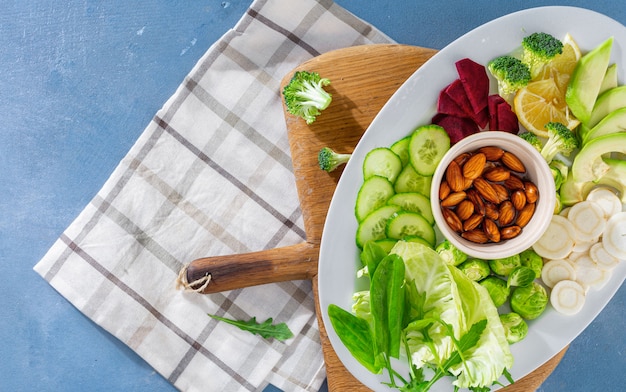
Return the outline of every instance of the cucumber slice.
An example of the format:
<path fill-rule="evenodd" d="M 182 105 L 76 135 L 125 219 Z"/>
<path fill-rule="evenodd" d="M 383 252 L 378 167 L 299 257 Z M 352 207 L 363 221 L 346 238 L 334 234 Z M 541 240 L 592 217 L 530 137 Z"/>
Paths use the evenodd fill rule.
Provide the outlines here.
<path fill-rule="evenodd" d="M 361 222 L 368 215 L 373 211 L 385 205 L 389 199 L 395 194 L 394 189 L 392 184 L 387 178 L 379 176 L 373 176 L 364 181 L 357 195 L 355 207 L 355 214 L 357 221 Z"/>
<path fill-rule="evenodd" d="M 400 207 L 396 206 L 383 206 L 369 214 L 358 226 L 356 236 L 356 243 L 358 247 L 362 249 L 366 242 L 372 240 L 381 240 L 386 238 L 386 232 L 387 220 L 399 211 L 400 211 Z"/>
<path fill-rule="evenodd" d="M 419 193 L 413 192 L 408 193 L 398 193 L 392 196 L 386 203 L 400 206 L 405 211 L 420 213 L 431 225 L 435 223 L 430 201 L 427 197 Z"/>
<path fill-rule="evenodd" d="M 412 165 L 406 165 L 398 177 L 394 185 L 394 189 L 396 193 L 401 193 L 414 192 L 419 193 L 429 198 L 432 181 L 432 176 L 424 176 L 417 173 Z"/>
<path fill-rule="evenodd" d="M 404 241 L 409 242 L 419 243 L 424 245 L 432 249 L 434 249 L 433 245 L 431 244 L 426 240 L 421 237 L 417 236 L 410 236 L 405 238 L 404 237 Z"/>
<path fill-rule="evenodd" d="M 374 176 L 379 176 L 387 178 L 391 182 L 393 183 L 402 169 L 402 160 L 391 149 L 384 147 L 378 147 L 368 152 L 364 160 L 363 167 L 363 175 L 366 180 Z"/>
<path fill-rule="evenodd" d="M 409 152 L 410 136 L 407 136 L 397 141 L 391 145 L 390 149 L 397 155 L 398 155 L 402 162 L 403 167 L 409 164 L 410 160 L 409 156 Z"/>
<path fill-rule="evenodd" d="M 385 239 L 376 240 L 375 243 L 379 245 L 388 255 L 393 247 L 397 242 L 398 241 L 394 239 L 384 238 Z"/>
<path fill-rule="evenodd" d="M 432 176 L 437 166 L 444 155 L 450 147 L 450 139 L 443 127 L 432 124 L 417 127 L 411 137 L 409 149 L 410 162 L 417 173 L 426 176 Z"/>
<path fill-rule="evenodd" d="M 400 211 L 389 219 L 387 222 L 386 231 L 386 237 L 399 240 L 408 237 L 418 236 L 427 241 L 432 248 L 435 244 L 436 236 L 434 229 L 428 221 L 419 213 L 404 211 Z"/>

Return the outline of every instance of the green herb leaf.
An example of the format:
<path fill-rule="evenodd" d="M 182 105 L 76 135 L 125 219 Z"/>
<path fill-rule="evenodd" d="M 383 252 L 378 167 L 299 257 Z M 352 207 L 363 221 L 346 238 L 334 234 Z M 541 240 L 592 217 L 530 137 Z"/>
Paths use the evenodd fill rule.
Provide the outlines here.
<path fill-rule="evenodd" d="M 374 351 L 374 346 L 369 324 L 366 320 L 358 317 L 332 303 L 328 308 L 328 313 L 332 326 L 340 339 L 354 358 L 371 372 L 375 374 L 380 373 L 381 369 L 376 360 L 376 355 Z"/>
<path fill-rule="evenodd" d="M 247 321 L 230 319 L 210 314 L 207 315 L 217 320 L 222 321 L 235 326 L 242 330 L 257 334 L 266 339 L 273 338 L 282 341 L 286 340 L 294 336 L 292 332 L 285 323 L 275 324 L 277 325 L 272 324 L 273 319 L 269 318 L 262 323 L 258 323 L 255 316 Z"/>

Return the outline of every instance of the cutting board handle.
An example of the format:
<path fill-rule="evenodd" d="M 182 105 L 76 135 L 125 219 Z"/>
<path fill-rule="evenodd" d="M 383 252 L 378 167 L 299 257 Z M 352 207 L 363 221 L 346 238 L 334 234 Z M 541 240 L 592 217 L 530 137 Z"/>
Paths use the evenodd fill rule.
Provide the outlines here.
<path fill-rule="evenodd" d="M 317 272 L 317 265 L 319 253 L 319 247 L 311 243 L 306 242 L 295 245 L 248 253 L 200 258 L 193 261 L 181 270 L 177 284 L 188 290 L 206 294 L 269 283 L 284 281 L 311 279 Z"/>

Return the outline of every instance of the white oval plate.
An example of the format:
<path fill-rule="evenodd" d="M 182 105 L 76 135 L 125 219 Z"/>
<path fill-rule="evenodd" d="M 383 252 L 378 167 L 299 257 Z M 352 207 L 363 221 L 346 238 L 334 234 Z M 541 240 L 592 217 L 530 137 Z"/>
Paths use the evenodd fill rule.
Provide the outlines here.
<path fill-rule="evenodd" d="M 581 8 L 555 6 L 529 9 L 507 15 L 480 26 L 459 38 L 439 52 L 413 74 L 388 101 L 373 121 L 357 146 L 341 177 L 331 203 L 323 232 L 319 261 L 319 299 L 323 320 L 332 345 L 343 364 L 358 380 L 373 390 L 390 390 L 380 382 L 388 381 L 388 374 L 372 375 L 354 359 L 336 335 L 328 318 L 327 309 L 330 304 L 335 304 L 347 310 L 351 309 L 353 292 L 359 289 L 355 275 L 359 261 L 355 240 L 357 223 L 353 213 L 357 192 L 363 180 L 361 168 L 365 154 L 374 147 L 387 146 L 407 135 L 417 126 L 429 123 L 435 113 L 437 96 L 441 89 L 458 77 L 454 63 L 458 60 L 467 57 L 483 65 L 493 58 L 519 48 L 522 38 L 530 33 L 544 31 L 562 39 L 569 31 L 584 53 L 613 35 L 614 39 L 611 61 L 618 64 L 620 84 L 624 83 L 624 68 L 626 64 L 626 27 L 604 15 Z M 612 278 L 601 291 L 589 291 L 584 309 L 576 316 L 563 316 L 549 307 L 539 319 L 529 322 L 529 333 L 523 341 L 511 346 L 515 361 L 511 373 L 515 381 L 531 372 L 553 357 L 579 335 L 606 305 L 620 287 L 626 276 L 626 263 L 622 262 L 613 272 Z M 438 382 L 431 391 L 451 391 L 452 387 L 449 378 Z"/>

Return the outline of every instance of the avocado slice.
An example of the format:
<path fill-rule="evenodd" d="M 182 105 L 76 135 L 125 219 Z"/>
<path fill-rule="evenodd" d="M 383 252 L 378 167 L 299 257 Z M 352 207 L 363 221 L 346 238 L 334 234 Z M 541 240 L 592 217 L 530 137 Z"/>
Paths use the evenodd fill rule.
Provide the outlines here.
<path fill-rule="evenodd" d="M 613 37 L 611 37 L 580 58 L 573 72 L 567 89 L 565 98 L 568 105 L 574 116 L 584 124 L 588 123 L 595 103 L 597 98 L 609 64 L 613 41 Z"/>
<path fill-rule="evenodd" d="M 615 152 L 626 154 L 626 132 L 621 132 L 617 133 L 613 133 L 601 136 L 591 140 L 583 146 L 574 159 L 572 166 L 573 179 L 578 182 L 596 181 L 608 172 L 610 168 L 603 159 L 603 155 L 608 153 Z"/>

